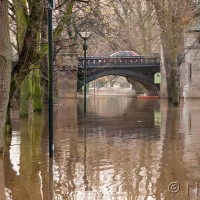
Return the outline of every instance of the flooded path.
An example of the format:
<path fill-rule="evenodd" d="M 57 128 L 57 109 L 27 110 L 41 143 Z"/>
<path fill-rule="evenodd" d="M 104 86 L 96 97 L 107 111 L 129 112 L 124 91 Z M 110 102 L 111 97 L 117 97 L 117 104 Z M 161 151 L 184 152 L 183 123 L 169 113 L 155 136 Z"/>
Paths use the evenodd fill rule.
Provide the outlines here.
<path fill-rule="evenodd" d="M 200 131 L 200 100 L 187 100 L 185 104 L 181 103 L 180 107 L 173 107 L 164 100 L 138 100 L 130 96 L 111 96 L 92 96 L 87 99 L 87 115 L 83 114 L 83 99 L 68 100 L 55 108 L 55 120 L 54 125 L 55 131 L 54 142 L 55 148 L 54 159 L 49 162 L 48 153 L 48 116 L 36 115 L 29 119 L 20 120 L 13 118 L 13 133 L 12 138 L 5 138 L 5 153 L 0 158 L 0 176 L 1 180 L 0 189 L 0 200 L 73 200 L 155 200 L 175 200 L 200 199 Z"/>

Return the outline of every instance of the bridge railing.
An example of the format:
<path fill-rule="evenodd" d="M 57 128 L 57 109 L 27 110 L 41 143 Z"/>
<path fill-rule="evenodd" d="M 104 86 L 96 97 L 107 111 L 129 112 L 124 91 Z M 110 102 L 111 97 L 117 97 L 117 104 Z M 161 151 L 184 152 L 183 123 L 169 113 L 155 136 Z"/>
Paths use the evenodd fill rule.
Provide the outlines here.
<path fill-rule="evenodd" d="M 86 66 L 93 66 L 91 67 L 98 66 L 103 66 L 112 64 L 123 64 L 123 65 L 136 63 L 137 64 L 154 64 L 152 63 L 159 64 L 160 62 L 160 58 L 159 56 L 153 57 L 136 56 L 134 57 L 125 57 L 121 58 L 117 57 L 87 57 L 86 62 Z M 78 60 L 78 64 L 80 68 L 84 66 L 84 57 L 79 57 Z"/>

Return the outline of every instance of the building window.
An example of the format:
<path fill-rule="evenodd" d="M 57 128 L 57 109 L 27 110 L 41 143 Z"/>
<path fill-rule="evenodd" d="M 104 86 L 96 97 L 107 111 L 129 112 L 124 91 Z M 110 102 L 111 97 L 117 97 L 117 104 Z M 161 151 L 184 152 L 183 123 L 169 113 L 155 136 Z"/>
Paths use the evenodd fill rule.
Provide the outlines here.
<path fill-rule="evenodd" d="M 200 37 L 198 37 L 197 42 L 199 45 L 200 43 Z"/>
<path fill-rule="evenodd" d="M 191 82 L 192 78 L 192 65 L 193 64 L 189 63 L 188 76 L 189 81 Z"/>

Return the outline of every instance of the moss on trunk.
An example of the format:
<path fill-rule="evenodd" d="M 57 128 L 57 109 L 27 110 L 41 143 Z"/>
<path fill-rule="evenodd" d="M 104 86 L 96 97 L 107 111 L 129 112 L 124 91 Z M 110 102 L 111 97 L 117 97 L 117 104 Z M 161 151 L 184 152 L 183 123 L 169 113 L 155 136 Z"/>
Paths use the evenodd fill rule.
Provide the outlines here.
<path fill-rule="evenodd" d="M 20 117 L 28 117 L 29 113 L 29 102 L 30 92 L 29 77 L 27 76 L 24 80 L 21 86 L 20 93 Z"/>
<path fill-rule="evenodd" d="M 42 99 L 42 95 L 40 81 L 40 77 L 39 70 L 35 70 L 33 74 L 32 72 L 32 98 L 33 112 L 37 112 L 38 113 L 42 112 L 43 108 Z"/>

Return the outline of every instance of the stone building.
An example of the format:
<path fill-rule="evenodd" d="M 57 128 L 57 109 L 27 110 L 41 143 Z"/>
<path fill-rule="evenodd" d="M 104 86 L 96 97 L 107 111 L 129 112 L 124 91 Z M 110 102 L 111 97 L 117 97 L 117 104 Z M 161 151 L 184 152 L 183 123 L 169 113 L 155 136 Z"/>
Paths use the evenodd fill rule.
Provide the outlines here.
<path fill-rule="evenodd" d="M 184 62 L 180 67 L 180 76 L 181 96 L 182 94 L 182 97 L 184 92 L 186 98 L 200 98 L 200 17 L 197 17 L 185 33 L 184 39 L 185 53 L 185 58 Z"/>

